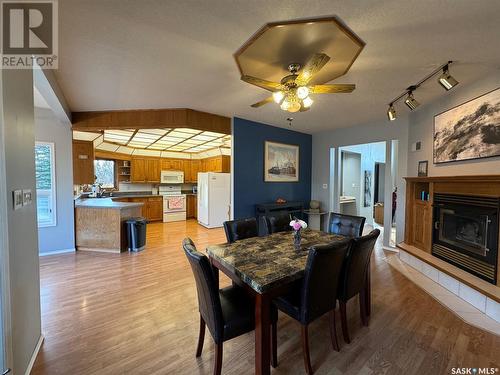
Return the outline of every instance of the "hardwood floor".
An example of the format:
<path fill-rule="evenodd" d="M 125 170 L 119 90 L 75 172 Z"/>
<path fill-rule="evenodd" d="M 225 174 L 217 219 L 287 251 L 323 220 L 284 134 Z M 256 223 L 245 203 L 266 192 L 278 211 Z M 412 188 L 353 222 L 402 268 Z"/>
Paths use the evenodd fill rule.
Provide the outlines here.
<path fill-rule="evenodd" d="M 208 331 L 202 356 L 195 359 L 199 323 L 194 278 L 180 246 L 183 237 L 190 236 L 201 251 L 209 244 L 225 242 L 223 229 L 207 230 L 192 220 L 185 222 L 148 224 L 148 249 L 138 254 L 104 254 L 82 253 L 41 257 L 42 324 L 45 340 L 31 374 L 211 374 L 214 357 L 214 346 Z M 350 300 L 347 307 L 351 340 L 349 346 L 343 342 L 338 330 L 341 352 L 333 351 L 330 344 L 328 314 L 311 324 L 309 334 L 312 366 L 316 374 L 450 374 L 452 367 L 500 367 L 500 338 L 466 324 L 386 263 L 382 258 L 395 255 L 382 251 L 379 245 L 372 260 L 372 312 L 369 327 L 361 327 L 357 299 Z M 276 374 L 304 374 L 299 324 L 281 313 L 278 328 L 278 368 L 271 371 Z M 254 334 L 250 333 L 224 343 L 223 374 L 252 374 L 254 370 Z M 221 275 L 221 287 L 230 283 Z"/>

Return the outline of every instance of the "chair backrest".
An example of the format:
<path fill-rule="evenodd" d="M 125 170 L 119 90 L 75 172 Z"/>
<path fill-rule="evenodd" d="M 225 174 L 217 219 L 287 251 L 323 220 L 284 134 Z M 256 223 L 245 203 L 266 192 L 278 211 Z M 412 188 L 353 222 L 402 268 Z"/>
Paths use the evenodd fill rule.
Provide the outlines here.
<path fill-rule="evenodd" d="M 198 298 L 199 310 L 214 340 L 217 344 L 221 343 L 223 339 L 223 318 L 218 288 L 217 288 L 212 268 L 207 257 L 198 251 L 190 238 L 184 238 L 182 245 L 185 253 L 187 257 L 193 272 L 196 284 Z"/>
<path fill-rule="evenodd" d="M 290 227 L 291 215 L 287 212 L 278 212 L 272 215 L 265 216 L 265 220 L 268 234 L 292 230 L 292 227 Z"/>
<path fill-rule="evenodd" d="M 371 231 L 368 235 L 362 237 L 356 238 L 352 240 L 352 245 L 349 250 L 344 263 L 340 284 L 339 295 L 339 299 L 346 301 L 348 300 L 360 292 L 365 286 L 368 269 L 370 262 L 371 255 L 373 251 L 375 243 L 380 233 L 379 228 Z"/>
<path fill-rule="evenodd" d="M 327 244 L 314 246 L 309 250 L 302 287 L 301 296 L 300 319 L 302 324 L 307 324 L 325 313 L 334 309 L 336 304 L 337 295 L 342 266 L 352 240 L 347 239 Z"/>
<path fill-rule="evenodd" d="M 258 236 L 258 228 L 257 221 L 255 217 L 247 218 L 229 221 L 225 221 L 223 224 L 228 244 L 236 241 L 244 239 Z"/>
<path fill-rule="evenodd" d="M 363 230 L 366 218 L 358 216 L 347 215 L 330 212 L 329 232 L 335 234 L 342 235 L 350 237 L 358 237 L 362 235 Z"/>

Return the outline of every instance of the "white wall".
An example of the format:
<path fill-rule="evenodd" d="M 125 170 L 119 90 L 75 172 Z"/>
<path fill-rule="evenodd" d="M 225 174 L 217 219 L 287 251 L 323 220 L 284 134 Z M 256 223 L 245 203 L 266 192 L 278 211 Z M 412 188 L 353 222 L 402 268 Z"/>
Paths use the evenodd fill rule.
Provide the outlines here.
<path fill-rule="evenodd" d="M 361 155 L 361 160 L 360 193 L 359 197 L 356 197 L 358 201 L 358 212 L 360 216 L 366 217 L 366 223 L 372 225 L 373 223 L 373 205 L 375 180 L 375 162 L 385 163 L 386 149 L 386 142 L 377 142 L 368 144 L 354 145 L 340 148 L 340 151 L 347 151 L 357 153 Z M 372 175 L 371 186 L 370 185 L 371 197 L 370 206 L 364 208 L 364 191 L 365 187 L 364 174 L 365 171 L 370 171 Z"/>
<path fill-rule="evenodd" d="M 57 217 L 56 226 L 39 228 L 38 232 L 39 246 L 39 250 L 40 254 L 46 254 L 52 252 L 58 252 L 68 250 L 74 250 L 75 246 L 74 231 L 74 212 L 73 193 L 72 136 L 72 132 L 70 126 L 61 122 L 50 109 L 35 108 L 35 137 L 36 141 L 54 142 L 55 148 L 55 169 L 56 191 L 56 211 Z"/>
<path fill-rule="evenodd" d="M 33 74 L 31 70 L 1 70 L 2 84 L 1 97 L 3 108 L 0 120 L 5 141 L 4 156 L 0 161 L 5 169 L 5 180 L 0 181 L 5 187 L 2 191 L 1 204 L 7 203 L 7 243 L 8 249 L 11 331 L 5 333 L 11 338 L 12 348 L 12 363 L 8 364 L 15 374 L 24 374 L 27 369 L 34 351 L 41 337 L 40 285 L 37 230 L 35 203 L 25 206 L 18 210 L 13 210 L 12 199 L 12 191 L 18 189 L 30 189 L 35 198 L 35 176 L 34 153 L 35 138 L 33 96 Z"/>
<path fill-rule="evenodd" d="M 336 172 L 331 166 L 331 148 L 335 148 L 334 154 L 338 154 L 338 147 L 353 145 L 395 140 L 399 140 L 398 155 L 398 161 L 407 161 L 408 117 L 403 114 L 394 122 L 383 121 L 376 123 L 366 124 L 355 127 L 337 129 L 313 134 L 312 179 L 312 198 L 320 201 L 323 209 L 331 211 L 338 210 L 338 203 L 336 197 L 338 197 L 338 183 Z M 396 235 L 398 243 L 404 239 L 404 198 L 405 184 L 403 179 L 406 175 L 406 162 L 399 162 L 396 179 L 396 184 L 398 188 L 398 206 L 396 214 L 396 224 L 397 228 Z M 386 185 L 390 183 L 391 160 L 386 151 Z M 385 205 L 384 216 L 390 221 L 392 214 L 391 205 Z M 392 192 L 386 188 L 385 202 L 392 202 Z M 384 238 L 384 242 L 388 242 L 388 238 Z M 390 151 L 390 141 L 388 146 Z"/>
<path fill-rule="evenodd" d="M 468 85 L 459 84 L 449 92 L 444 92 L 439 101 L 423 105 L 413 112 L 410 119 L 409 128 L 409 146 L 417 141 L 422 141 L 422 147 L 420 151 L 416 152 L 409 151 L 408 156 L 408 176 L 417 176 L 417 170 L 418 162 L 422 160 L 429 160 L 429 165 L 428 172 L 429 176 L 477 175 L 484 174 L 498 174 L 500 170 L 500 157 L 459 162 L 455 162 L 433 165 L 433 123 L 435 115 L 492 90 L 500 86 L 500 70 L 492 73 L 485 79 L 477 81 Z"/>

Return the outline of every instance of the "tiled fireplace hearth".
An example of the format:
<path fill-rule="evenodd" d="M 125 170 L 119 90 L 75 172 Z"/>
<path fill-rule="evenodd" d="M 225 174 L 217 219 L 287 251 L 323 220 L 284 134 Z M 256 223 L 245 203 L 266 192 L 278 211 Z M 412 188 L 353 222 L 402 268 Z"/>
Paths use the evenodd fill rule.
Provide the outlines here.
<path fill-rule="evenodd" d="M 397 246 L 401 249 L 400 259 L 450 292 L 472 305 L 482 313 L 500 322 L 500 279 L 497 274 L 499 267 L 499 243 L 500 175 L 481 176 L 419 177 L 406 177 L 406 199 L 405 240 Z"/>

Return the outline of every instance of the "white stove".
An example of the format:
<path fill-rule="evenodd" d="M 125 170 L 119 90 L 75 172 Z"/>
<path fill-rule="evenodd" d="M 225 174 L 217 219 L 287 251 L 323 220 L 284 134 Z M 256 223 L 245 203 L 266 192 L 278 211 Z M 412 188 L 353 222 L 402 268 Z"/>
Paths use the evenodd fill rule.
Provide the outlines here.
<path fill-rule="evenodd" d="M 181 193 L 181 185 L 159 185 L 159 194 L 163 196 L 163 222 L 186 221 L 186 195 Z"/>

